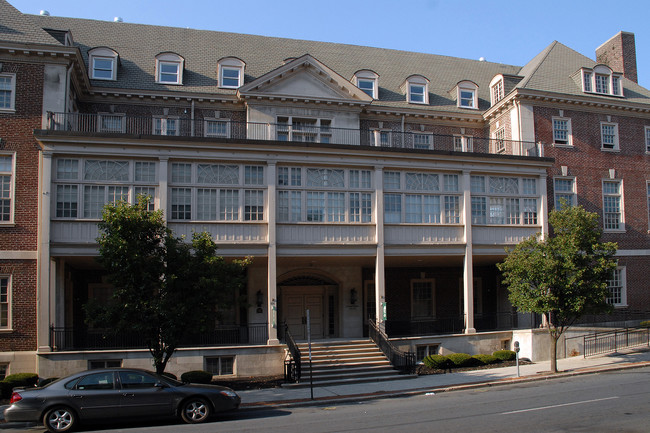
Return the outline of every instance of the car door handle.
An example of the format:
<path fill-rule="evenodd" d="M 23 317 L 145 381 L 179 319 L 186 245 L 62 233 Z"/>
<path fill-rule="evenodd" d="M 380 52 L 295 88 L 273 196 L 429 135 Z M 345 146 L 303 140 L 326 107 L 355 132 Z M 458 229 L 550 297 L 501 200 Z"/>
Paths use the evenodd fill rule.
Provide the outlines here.
<path fill-rule="evenodd" d="M 126 397 L 133 397 L 136 395 L 133 393 L 123 393 L 122 395 Z"/>
<path fill-rule="evenodd" d="M 84 397 L 81 395 L 72 395 L 73 399 L 74 398 L 80 399 Z"/>

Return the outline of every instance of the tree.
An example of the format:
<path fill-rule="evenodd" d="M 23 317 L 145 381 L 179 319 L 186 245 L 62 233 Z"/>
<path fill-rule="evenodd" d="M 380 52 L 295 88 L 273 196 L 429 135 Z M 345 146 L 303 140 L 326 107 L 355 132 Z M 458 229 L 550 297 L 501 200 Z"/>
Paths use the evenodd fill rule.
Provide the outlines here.
<path fill-rule="evenodd" d="M 604 312 L 610 310 L 611 306 L 607 303 L 608 287 L 607 281 L 616 267 L 616 262 L 613 258 L 617 248 L 615 243 L 601 241 L 601 231 L 597 214 L 588 212 L 579 206 L 573 207 L 565 205 L 561 209 L 552 211 L 549 216 L 549 223 L 552 228 L 551 236 L 546 239 L 540 239 L 539 235 L 533 236 L 518 244 L 498 267 L 503 274 L 504 282 L 508 287 L 510 302 L 520 311 L 542 314 L 547 318 L 550 337 L 551 371 L 557 373 L 557 343 L 561 335 L 583 314 Z"/>
<path fill-rule="evenodd" d="M 166 227 L 161 211 L 148 211 L 149 198 L 142 195 L 134 206 L 122 201 L 105 206 L 102 220 L 99 224 L 99 262 L 107 269 L 109 280 L 115 287 L 111 303 L 101 305 L 91 301 L 86 307 L 88 323 L 140 336 L 144 339 L 152 356 L 157 373 L 162 373 L 175 350 L 188 337 L 213 328 L 218 317 L 219 308 L 232 306 L 239 290 L 243 286 L 248 259 L 229 262 L 216 255 L 217 247 L 208 233 L 194 233 L 191 243 L 173 235 L 171 230 Z"/>

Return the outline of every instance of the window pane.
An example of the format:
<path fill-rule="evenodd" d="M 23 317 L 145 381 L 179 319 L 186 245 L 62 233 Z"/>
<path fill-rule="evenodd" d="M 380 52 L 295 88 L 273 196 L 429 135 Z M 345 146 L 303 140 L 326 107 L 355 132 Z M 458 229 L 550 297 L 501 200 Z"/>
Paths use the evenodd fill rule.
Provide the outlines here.
<path fill-rule="evenodd" d="M 253 190 L 246 190 L 244 193 L 244 220 L 249 221 L 263 220 L 264 210 L 264 206 L 263 191 Z"/>
<path fill-rule="evenodd" d="M 76 218 L 78 210 L 78 189 L 77 185 L 57 185 L 56 204 L 56 216 L 62 218 Z"/>
<path fill-rule="evenodd" d="M 239 190 L 221 190 L 219 194 L 219 198 L 220 220 L 229 221 L 235 221 L 239 220 Z"/>
<path fill-rule="evenodd" d="M 102 209 L 106 202 L 105 191 L 105 186 L 100 186 L 88 185 L 84 187 L 84 218 L 101 218 L 102 214 Z"/>
<path fill-rule="evenodd" d="M 320 222 L 324 221 L 325 209 L 325 193 L 321 192 L 307 192 L 307 213 L 306 215 L 307 221 L 314 222 Z"/>
<path fill-rule="evenodd" d="M 209 220 L 213 221 L 217 219 L 217 189 L 203 189 L 199 188 L 197 191 L 197 220 Z"/>
<path fill-rule="evenodd" d="M 384 194 L 384 218 L 386 223 L 401 223 L 401 195 L 397 194 Z"/>
<path fill-rule="evenodd" d="M 331 193 L 327 193 L 327 204 L 328 222 L 341 222 L 345 221 L 345 193 Z"/>
<path fill-rule="evenodd" d="M 156 164 L 153 162 L 143 162 L 135 161 L 135 181 L 140 182 L 147 182 L 151 183 L 156 182 Z"/>
<path fill-rule="evenodd" d="M 189 220 L 192 218 L 191 213 L 191 188 L 171 188 L 171 219 L 185 220 Z"/>
<path fill-rule="evenodd" d="M 171 178 L 172 183 L 191 183 L 191 168 L 192 168 L 191 164 L 181 163 L 172 163 Z"/>

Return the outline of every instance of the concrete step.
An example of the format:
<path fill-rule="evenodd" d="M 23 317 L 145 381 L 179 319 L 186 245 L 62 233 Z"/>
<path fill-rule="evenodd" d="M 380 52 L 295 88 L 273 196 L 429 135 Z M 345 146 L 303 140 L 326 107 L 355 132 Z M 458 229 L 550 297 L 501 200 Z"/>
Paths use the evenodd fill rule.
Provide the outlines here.
<path fill-rule="evenodd" d="M 322 387 L 322 386 L 345 385 L 350 385 L 364 383 L 389 381 L 393 380 L 412 379 L 418 377 L 416 374 L 397 374 L 396 375 L 376 377 L 354 378 L 343 379 L 321 380 L 314 380 L 312 385 Z M 301 383 L 288 383 L 282 384 L 282 388 L 305 388 L 310 387 L 309 375 L 302 377 Z"/>

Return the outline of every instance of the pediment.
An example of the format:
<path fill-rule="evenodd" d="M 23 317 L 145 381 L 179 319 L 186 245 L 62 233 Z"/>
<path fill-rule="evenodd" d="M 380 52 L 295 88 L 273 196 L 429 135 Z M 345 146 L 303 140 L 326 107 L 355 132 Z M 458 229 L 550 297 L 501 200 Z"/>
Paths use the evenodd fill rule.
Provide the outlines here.
<path fill-rule="evenodd" d="M 308 54 L 291 61 L 284 65 L 241 87 L 238 92 L 241 98 L 281 98 L 311 101 L 327 101 L 358 104 L 368 104 L 372 102 L 371 98 L 349 81 Z"/>

